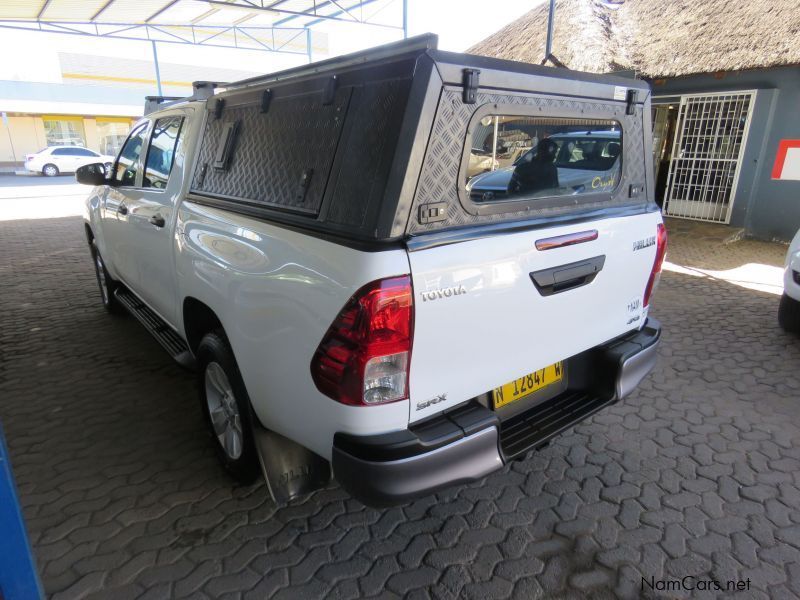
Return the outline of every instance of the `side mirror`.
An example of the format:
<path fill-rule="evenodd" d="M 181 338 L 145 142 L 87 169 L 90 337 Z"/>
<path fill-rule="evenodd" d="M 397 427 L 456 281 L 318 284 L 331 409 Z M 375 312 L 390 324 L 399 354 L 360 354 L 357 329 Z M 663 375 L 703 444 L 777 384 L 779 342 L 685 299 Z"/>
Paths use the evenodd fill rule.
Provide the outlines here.
<path fill-rule="evenodd" d="M 106 171 L 105 165 L 101 163 L 92 163 L 79 167 L 76 171 L 76 179 L 79 183 L 94 186 L 107 184 Z"/>

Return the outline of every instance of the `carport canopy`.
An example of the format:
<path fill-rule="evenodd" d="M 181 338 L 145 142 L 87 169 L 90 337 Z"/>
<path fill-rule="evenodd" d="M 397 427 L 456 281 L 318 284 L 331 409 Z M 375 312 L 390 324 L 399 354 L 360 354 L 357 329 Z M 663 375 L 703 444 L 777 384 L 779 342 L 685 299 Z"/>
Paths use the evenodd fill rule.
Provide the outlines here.
<path fill-rule="evenodd" d="M 327 51 L 327 34 L 318 30 L 318 26 L 331 23 L 357 24 L 399 30 L 407 33 L 406 0 L 39 0 L 10 0 L 0 4 L 0 28 L 31 30 L 55 33 L 179 44 L 190 44 L 308 55 Z"/>

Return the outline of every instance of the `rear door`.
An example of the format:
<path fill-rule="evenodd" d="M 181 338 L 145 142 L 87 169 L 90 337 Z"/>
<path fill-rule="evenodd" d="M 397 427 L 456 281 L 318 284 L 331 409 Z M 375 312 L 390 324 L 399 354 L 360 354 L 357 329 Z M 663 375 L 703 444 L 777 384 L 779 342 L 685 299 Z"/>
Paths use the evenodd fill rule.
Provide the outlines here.
<path fill-rule="evenodd" d="M 183 143 L 187 113 L 177 112 L 161 114 L 154 119 L 143 157 L 142 179 L 138 185 L 127 193 L 126 203 L 128 208 L 127 222 L 125 235 L 134 249 L 132 259 L 136 273 L 135 292 L 139 295 L 168 322 L 174 325 L 176 321 L 176 293 L 173 248 L 175 242 L 173 238 L 175 209 L 181 189 L 185 155 Z"/>
<path fill-rule="evenodd" d="M 75 163 L 74 168 L 76 169 L 87 164 L 103 162 L 99 154 L 85 148 L 74 148 L 73 152 L 75 156 Z"/>
<path fill-rule="evenodd" d="M 425 236 L 408 245 L 415 299 L 415 325 L 410 375 L 411 421 L 415 421 L 529 375 L 526 383 L 538 385 L 542 378 L 562 377 L 560 386 L 568 384 L 569 375 L 548 367 L 643 325 L 647 314 L 642 300 L 655 258 L 657 226 L 662 217 L 645 203 L 645 159 L 642 124 L 625 117 L 624 111 L 604 110 L 570 101 L 556 107 L 554 117 L 539 109 L 493 103 L 478 109 L 466 127 L 466 144 L 458 173 L 458 206 L 448 206 L 448 218 L 476 223 L 450 229 L 446 244 L 425 244 Z M 420 185 L 441 185 L 423 169 Z M 600 132 L 614 143 L 587 144 Z M 436 196 L 422 188 L 432 200 L 448 197 L 444 183 Z M 435 169 L 443 179 L 455 170 Z M 436 140 L 431 139 L 432 152 L 442 151 Z M 436 168 L 442 165 L 441 154 L 436 154 Z M 505 221 L 505 228 L 492 224 Z"/>
<path fill-rule="evenodd" d="M 60 147 L 53 150 L 51 154 L 52 161 L 57 167 L 60 173 L 69 173 L 75 170 L 75 162 L 76 157 L 73 152 L 73 148 L 69 147 Z"/>

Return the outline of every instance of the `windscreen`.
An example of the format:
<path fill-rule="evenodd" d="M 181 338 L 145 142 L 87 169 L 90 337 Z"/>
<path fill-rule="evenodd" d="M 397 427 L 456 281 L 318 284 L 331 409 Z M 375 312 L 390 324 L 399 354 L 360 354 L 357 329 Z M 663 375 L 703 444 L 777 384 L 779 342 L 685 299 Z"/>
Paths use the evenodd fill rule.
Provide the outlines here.
<path fill-rule="evenodd" d="M 534 117 L 497 114 L 484 116 L 473 128 L 472 136 L 468 141 L 471 145 L 463 181 L 471 201 L 477 204 L 612 191 L 620 180 L 623 142 L 621 126 L 618 122 L 610 120 Z"/>

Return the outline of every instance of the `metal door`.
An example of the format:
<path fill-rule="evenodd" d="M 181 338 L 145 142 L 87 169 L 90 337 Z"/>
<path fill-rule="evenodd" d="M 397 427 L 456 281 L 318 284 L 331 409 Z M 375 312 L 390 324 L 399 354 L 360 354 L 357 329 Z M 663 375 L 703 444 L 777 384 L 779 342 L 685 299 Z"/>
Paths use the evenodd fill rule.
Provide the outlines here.
<path fill-rule="evenodd" d="M 714 222 L 729 223 L 743 153 L 746 143 L 755 91 L 688 95 L 681 98 L 669 170 L 664 213 L 671 216 Z"/>

